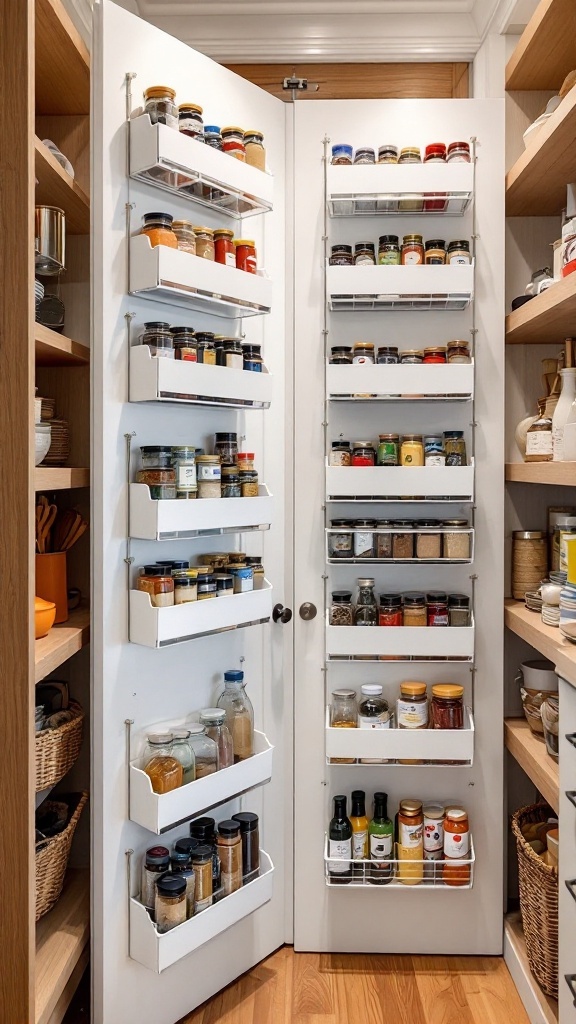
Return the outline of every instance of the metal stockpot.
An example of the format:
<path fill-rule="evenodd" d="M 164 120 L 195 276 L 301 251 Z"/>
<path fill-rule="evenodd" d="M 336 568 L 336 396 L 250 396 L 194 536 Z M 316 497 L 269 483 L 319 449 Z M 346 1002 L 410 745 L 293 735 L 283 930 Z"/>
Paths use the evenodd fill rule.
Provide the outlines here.
<path fill-rule="evenodd" d="M 37 206 L 35 210 L 35 232 L 36 240 L 35 244 L 36 252 L 35 257 L 36 273 L 49 276 L 58 274 L 65 269 L 65 215 L 63 210 L 57 207 L 49 206 Z"/>

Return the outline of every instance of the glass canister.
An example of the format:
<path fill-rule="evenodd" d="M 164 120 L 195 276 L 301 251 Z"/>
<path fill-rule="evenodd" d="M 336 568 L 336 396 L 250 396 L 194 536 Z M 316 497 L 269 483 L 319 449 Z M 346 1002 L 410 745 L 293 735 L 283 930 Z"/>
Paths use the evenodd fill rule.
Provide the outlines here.
<path fill-rule="evenodd" d="M 331 161 L 332 165 L 352 165 L 353 161 L 353 147 L 346 144 L 336 144 L 332 146 L 332 156 Z"/>
<path fill-rule="evenodd" d="M 469 596 L 461 594 L 448 594 L 449 623 L 451 627 L 469 627 L 471 619 L 470 600 Z"/>
<path fill-rule="evenodd" d="M 378 531 L 375 538 L 376 546 L 376 557 L 379 559 L 388 559 L 392 557 L 392 549 L 393 537 L 391 531 L 392 525 L 392 521 L 386 520 L 378 520 L 376 524 Z"/>
<path fill-rule="evenodd" d="M 523 600 L 526 592 L 534 591 L 538 589 L 542 580 L 546 577 L 548 561 L 546 534 L 540 531 L 514 531 L 512 549 L 512 596 L 518 600 Z"/>
<path fill-rule="evenodd" d="M 246 163 L 246 152 L 244 140 L 244 132 L 242 128 L 235 126 L 228 126 L 221 129 L 222 147 L 223 151 L 229 155 Z"/>
<path fill-rule="evenodd" d="M 150 733 L 147 737 L 147 742 L 143 758 L 143 770 L 149 777 L 153 791 L 160 794 L 169 792 L 183 785 L 183 768 L 181 762 L 174 757 L 172 751 L 173 733 Z"/>
<path fill-rule="evenodd" d="M 192 749 L 195 760 L 195 765 L 196 779 L 200 779 L 212 774 L 218 770 L 218 753 L 216 744 L 213 739 L 206 735 L 206 729 L 204 725 L 192 723 L 189 727 L 189 743 Z"/>
<path fill-rule="evenodd" d="M 244 142 L 246 158 L 246 163 L 264 172 L 266 169 L 266 151 L 263 142 L 264 136 L 262 132 L 252 129 L 244 131 Z"/>
<path fill-rule="evenodd" d="M 216 850 L 221 862 L 221 883 L 225 896 L 237 890 L 242 886 L 243 877 L 242 860 L 242 842 L 240 834 L 240 823 L 232 820 L 224 820 L 219 823 L 216 838 Z"/>
<path fill-rule="evenodd" d="M 403 238 L 401 253 L 401 265 L 424 265 L 424 251 L 423 236 L 419 234 L 406 234 Z M 401 208 L 403 202 L 407 202 L 407 200 L 400 200 Z"/>
<path fill-rule="evenodd" d="M 462 729 L 464 724 L 464 706 L 463 701 L 464 687 L 456 684 L 433 684 L 432 689 L 432 697 L 430 708 L 431 727 L 435 729 Z"/>
<path fill-rule="evenodd" d="M 331 254 L 329 258 L 329 265 L 334 266 L 354 266 L 354 260 L 352 245 L 343 244 L 339 244 L 331 246 Z"/>
<path fill-rule="evenodd" d="M 371 578 L 359 578 L 357 581 L 358 590 L 354 612 L 354 626 L 378 626 L 378 608 L 374 592 L 374 588 L 375 580 Z"/>
<path fill-rule="evenodd" d="M 215 257 L 214 233 L 212 229 L 204 226 L 194 226 L 194 231 L 196 242 L 196 256 L 214 261 Z"/>
<path fill-rule="evenodd" d="M 257 274 L 257 257 L 255 241 L 247 239 L 234 239 L 236 264 L 237 269 L 253 274 Z"/>
<path fill-rule="evenodd" d="M 400 453 L 400 462 L 401 466 L 411 467 L 424 466 L 424 449 L 422 435 L 406 434 L 402 438 Z"/>
<path fill-rule="evenodd" d="M 442 526 L 446 531 L 443 535 L 443 557 L 447 559 L 460 560 L 466 560 L 470 558 L 471 550 L 471 538 L 469 532 L 469 524 L 467 520 L 457 519 L 442 521 Z"/>
<path fill-rule="evenodd" d="M 144 91 L 145 111 L 149 116 L 152 124 L 158 123 L 163 124 L 173 129 L 178 130 L 178 109 L 174 102 L 176 94 L 175 90 L 166 86 L 152 86 Z"/>
<path fill-rule="evenodd" d="M 157 932 L 165 933 L 185 922 L 187 915 L 186 892 L 187 886 L 186 879 L 180 874 L 166 874 L 160 877 L 156 884 L 155 909 L 155 923 Z"/>
<path fill-rule="evenodd" d="M 177 237 L 172 229 L 173 225 L 173 219 L 171 215 L 163 212 L 153 212 L 143 215 L 141 233 L 147 235 L 151 246 L 154 247 L 161 245 L 177 249 L 178 245 Z"/>
<path fill-rule="evenodd" d="M 173 231 L 176 236 L 178 244 L 178 249 L 192 255 L 196 255 L 196 236 L 191 222 L 183 220 L 173 221 L 172 227 Z"/>
<path fill-rule="evenodd" d="M 189 103 L 184 103 L 179 105 L 178 110 L 179 131 L 186 135 L 195 139 L 200 142 L 204 142 L 203 108 L 197 104 Z"/>
<path fill-rule="evenodd" d="M 421 520 L 416 524 L 419 532 L 416 536 L 415 554 L 417 558 L 425 560 L 439 560 L 442 556 L 442 534 L 438 531 L 440 527 L 440 520 Z"/>
<path fill-rule="evenodd" d="M 156 846 L 148 849 L 143 857 L 142 864 L 140 894 L 140 902 L 148 909 L 153 912 L 154 908 L 156 881 L 170 868 L 170 856 L 168 848 L 161 846 Z"/>
<path fill-rule="evenodd" d="M 352 593 L 348 591 L 333 591 L 329 614 L 329 624 L 333 626 L 352 626 L 354 622 L 352 600 Z"/>
<path fill-rule="evenodd" d="M 394 530 L 392 541 L 392 556 L 394 560 L 411 559 L 414 557 L 414 523 L 410 520 L 397 520 L 392 523 Z"/>
<path fill-rule="evenodd" d="M 171 327 L 170 332 L 173 339 L 175 359 L 186 361 L 197 362 L 197 343 L 193 329 L 185 326 Z"/>
<path fill-rule="evenodd" d="M 353 535 L 354 521 L 347 519 L 337 519 L 331 521 L 328 536 L 328 557 L 332 559 L 351 559 L 353 556 L 353 545 L 354 533 Z"/>
<path fill-rule="evenodd" d="M 197 489 L 196 450 L 194 446 L 174 446 L 172 449 L 172 466 L 175 472 L 177 494 L 179 497 L 196 495 Z"/>
<path fill-rule="evenodd" d="M 467 462 L 466 445 L 463 431 L 444 431 L 444 448 L 446 456 L 446 466 L 466 466 Z"/>
<path fill-rule="evenodd" d="M 403 626 L 403 620 L 402 597 L 400 594 L 388 593 L 380 594 L 379 617 L 379 626 Z"/>
<path fill-rule="evenodd" d="M 155 607 L 168 607 L 174 605 L 174 582 L 171 575 L 166 575 L 161 567 L 153 566 L 145 566 L 141 574 L 137 577 L 136 584 L 136 589 L 144 592 L 149 595 L 151 604 Z"/>
<path fill-rule="evenodd" d="M 215 498 L 221 498 L 221 464 L 219 455 L 201 455 L 196 457 L 198 499 Z"/>
<path fill-rule="evenodd" d="M 372 519 L 359 519 L 354 522 L 354 558 L 360 558 L 373 559 L 375 556 L 374 529 L 376 528 L 376 521 Z"/>
<path fill-rule="evenodd" d="M 330 718 L 330 728 L 345 729 L 358 728 L 358 710 L 356 693 L 353 689 L 341 688 L 332 691 L 331 695 Z M 331 758 L 329 762 L 339 764 L 355 764 L 355 758 Z"/>
<path fill-rule="evenodd" d="M 182 764 L 183 774 L 183 786 L 194 781 L 196 777 L 195 766 L 195 754 L 190 742 L 190 731 L 187 729 L 172 729 L 172 735 L 173 739 L 172 744 L 172 756 Z"/>
<path fill-rule="evenodd" d="M 232 766 L 234 762 L 234 751 L 232 737 L 225 721 L 227 712 L 221 708 L 208 708 L 202 710 L 199 717 L 201 725 L 205 726 L 207 736 L 216 743 L 218 756 L 218 770 Z"/>
<path fill-rule="evenodd" d="M 236 253 L 233 241 L 234 233 L 231 229 L 222 228 L 214 230 L 215 261 L 224 265 L 234 267 L 236 266 Z"/>
<path fill-rule="evenodd" d="M 174 358 L 175 354 L 174 352 L 173 335 L 167 322 L 144 322 L 144 331 L 140 338 L 140 343 L 149 347 L 151 356 L 170 358 Z"/>
<path fill-rule="evenodd" d="M 374 243 L 366 241 L 362 241 L 355 244 L 354 261 L 355 265 L 375 265 L 376 263 L 375 247 Z"/>
<path fill-rule="evenodd" d="M 226 710 L 226 724 L 232 736 L 234 752 L 234 763 L 244 760 L 253 755 L 254 712 L 252 704 L 246 692 L 243 671 L 237 670 L 230 670 L 224 673 L 224 689 L 217 701 L 217 706 Z"/>
<path fill-rule="evenodd" d="M 426 602 L 424 593 L 418 592 L 408 592 L 404 594 L 403 623 L 404 627 L 414 627 L 427 626 L 427 617 Z"/>
<path fill-rule="evenodd" d="M 401 256 L 399 242 L 399 237 L 395 235 L 383 235 L 379 237 L 378 265 L 400 265 L 401 261 Z"/>

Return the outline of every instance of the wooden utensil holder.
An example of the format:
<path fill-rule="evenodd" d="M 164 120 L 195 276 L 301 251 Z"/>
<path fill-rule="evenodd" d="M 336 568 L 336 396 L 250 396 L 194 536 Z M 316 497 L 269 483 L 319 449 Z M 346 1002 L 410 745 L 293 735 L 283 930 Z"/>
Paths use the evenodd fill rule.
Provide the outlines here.
<path fill-rule="evenodd" d="M 55 623 L 62 623 L 68 620 L 67 580 L 66 551 L 41 554 L 36 554 L 36 582 L 35 593 L 46 600 L 54 602 L 56 606 L 56 612 Z"/>

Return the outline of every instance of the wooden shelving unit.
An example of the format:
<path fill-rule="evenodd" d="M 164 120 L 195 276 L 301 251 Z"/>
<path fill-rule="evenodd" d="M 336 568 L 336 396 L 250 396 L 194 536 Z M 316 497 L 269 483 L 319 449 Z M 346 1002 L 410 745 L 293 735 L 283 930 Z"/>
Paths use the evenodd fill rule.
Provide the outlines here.
<path fill-rule="evenodd" d="M 90 59 L 88 50 L 70 18 L 59 0 L 35 0 L 36 20 L 35 61 L 36 114 L 75 115 L 88 115 L 90 111 Z"/>
<path fill-rule="evenodd" d="M 62 894 L 54 909 L 39 920 L 36 931 L 35 986 L 35 1024 L 55 1024 L 62 1020 L 88 961 L 88 947 L 90 932 L 89 914 L 90 906 L 89 872 L 69 870 Z"/>
<path fill-rule="evenodd" d="M 544 738 L 534 734 L 525 718 L 507 718 L 505 722 L 505 743 L 506 747 L 553 809 L 558 813 L 559 809 L 559 773 L 558 764 L 551 758 L 547 752 Z"/>
<path fill-rule="evenodd" d="M 57 206 L 64 210 L 66 217 L 66 229 L 68 234 L 90 234 L 90 206 L 89 197 L 73 178 L 68 174 L 40 139 L 35 137 L 35 146 L 36 203 Z"/>
<path fill-rule="evenodd" d="M 88 365 L 90 361 L 90 351 L 89 347 L 80 342 L 75 341 L 36 322 L 35 327 L 35 358 L 37 367 L 59 367 Z"/>
<path fill-rule="evenodd" d="M 45 637 L 35 641 L 35 682 L 39 681 L 55 670 L 87 644 L 90 638 L 90 610 L 85 607 L 81 607 L 71 612 L 67 622 L 53 627 Z"/>
<path fill-rule="evenodd" d="M 534 14 L 522 35 L 506 68 L 506 90 L 558 90 L 568 73 L 574 69 L 574 39 L 576 35 L 576 9 L 572 0 L 541 0 Z"/>
<path fill-rule="evenodd" d="M 566 205 L 566 184 L 573 180 L 576 161 L 576 89 L 572 89 L 539 131 L 536 140 L 531 143 L 506 176 L 506 216 L 546 216 L 560 214 Z"/>
<path fill-rule="evenodd" d="M 505 602 L 505 614 L 504 618 L 505 626 L 529 644 L 544 657 L 553 662 L 559 675 L 576 687 L 576 646 L 563 638 L 559 628 L 546 625 L 542 621 L 539 613 L 530 611 L 522 602 L 509 600 Z"/>
<path fill-rule="evenodd" d="M 40 466 L 35 469 L 35 490 L 40 491 L 47 490 L 47 491 L 67 489 L 88 487 L 90 482 L 90 472 L 88 468 L 54 467 L 44 467 Z"/>
<path fill-rule="evenodd" d="M 530 1021 L 545 1024 L 557 1024 L 558 1018 L 558 1002 L 544 994 L 530 970 L 520 912 L 516 911 L 506 915 L 504 925 L 504 958 L 524 1005 L 528 1012 Z"/>
<path fill-rule="evenodd" d="M 532 483 L 534 484 L 564 486 L 576 487 L 576 462 L 542 462 L 540 463 L 507 463 L 505 467 L 505 479 L 510 482 Z"/>
<path fill-rule="evenodd" d="M 506 319 L 505 341 L 507 345 L 518 344 L 557 344 L 562 342 L 573 334 L 576 315 L 576 274 L 571 274 L 508 315 Z"/>

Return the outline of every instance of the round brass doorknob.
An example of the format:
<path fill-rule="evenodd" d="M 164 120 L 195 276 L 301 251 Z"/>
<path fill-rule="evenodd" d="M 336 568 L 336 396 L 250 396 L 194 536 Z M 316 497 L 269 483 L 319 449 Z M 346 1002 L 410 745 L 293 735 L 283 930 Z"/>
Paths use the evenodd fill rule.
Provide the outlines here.
<path fill-rule="evenodd" d="M 306 621 L 312 620 L 317 614 L 317 608 L 313 603 L 309 602 L 305 602 L 300 606 L 299 613 L 301 618 Z"/>

